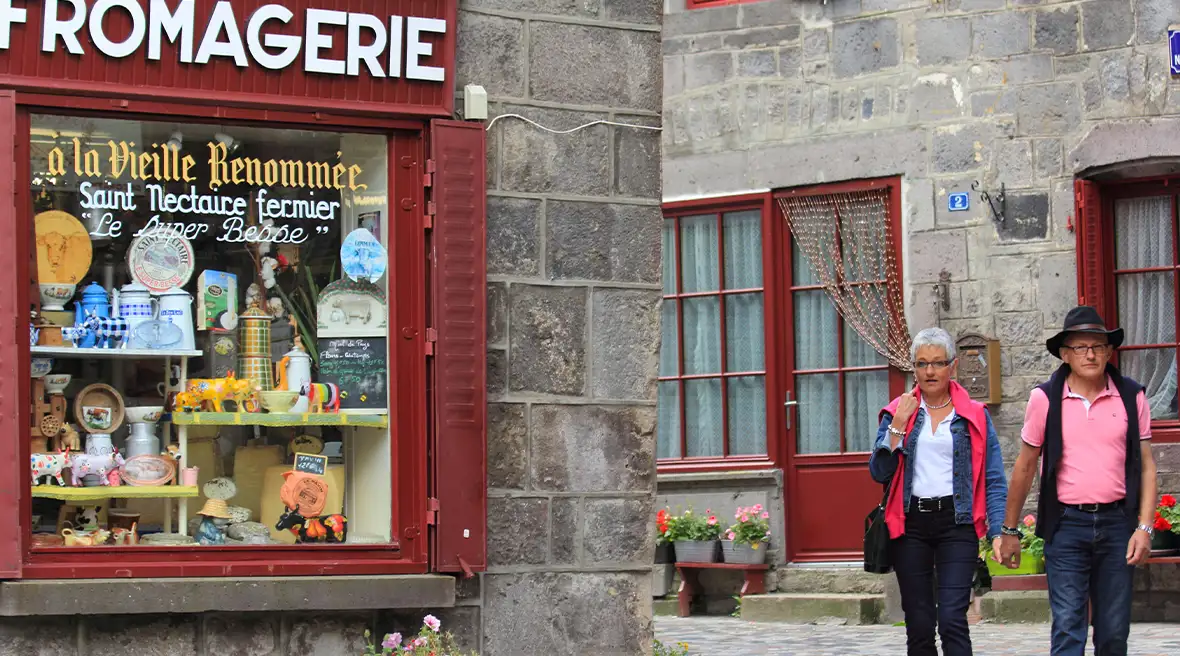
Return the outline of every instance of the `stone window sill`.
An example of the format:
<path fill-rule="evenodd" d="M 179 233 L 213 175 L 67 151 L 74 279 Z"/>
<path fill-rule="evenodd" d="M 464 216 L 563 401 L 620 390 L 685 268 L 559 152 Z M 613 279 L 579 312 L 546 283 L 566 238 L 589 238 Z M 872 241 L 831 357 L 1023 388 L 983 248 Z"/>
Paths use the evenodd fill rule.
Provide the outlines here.
<path fill-rule="evenodd" d="M 442 608 L 455 606 L 455 578 L 448 576 L 420 575 L 263 577 L 236 579 L 214 578 L 184 578 L 44 580 L 0 582 L 0 616 L 88 615 L 271 611 L 341 611 L 410 608 Z"/>

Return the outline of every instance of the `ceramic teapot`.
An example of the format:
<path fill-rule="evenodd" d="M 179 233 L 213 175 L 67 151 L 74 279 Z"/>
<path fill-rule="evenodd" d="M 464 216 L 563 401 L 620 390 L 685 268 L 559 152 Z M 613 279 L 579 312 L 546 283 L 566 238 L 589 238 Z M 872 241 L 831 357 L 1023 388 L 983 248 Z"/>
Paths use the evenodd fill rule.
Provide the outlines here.
<path fill-rule="evenodd" d="M 312 358 L 302 347 L 301 338 L 297 334 L 293 349 L 284 355 L 276 365 L 276 377 L 278 381 L 277 389 L 299 392 L 312 381 L 311 370 Z M 301 393 L 298 399 L 289 411 L 293 413 L 302 413 L 307 412 L 309 404 L 308 396 Z"/>
<path fill-rule="evenodd" d="M 192 306 L 193 298 L 191 294 L 176 286 L 159 294 L 159 320 L 171 323 L 179 328 L 183 335 L 176 347 L 182 350 L 195 350 L 195 338 Z"/>

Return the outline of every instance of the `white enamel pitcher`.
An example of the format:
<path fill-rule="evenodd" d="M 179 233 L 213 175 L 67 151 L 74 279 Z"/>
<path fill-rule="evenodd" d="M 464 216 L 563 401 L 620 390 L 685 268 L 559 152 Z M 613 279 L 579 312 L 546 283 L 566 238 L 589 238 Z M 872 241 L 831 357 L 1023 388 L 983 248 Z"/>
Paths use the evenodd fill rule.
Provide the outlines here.
<path fill-rule="evenodd" d="M 140 283 L 132 282 L 113 292 L 113 304 L 115 311 L 115 316 L 125 319 L 128 325 L 128 335 L 133 337 L 135 327 L 141 323 L 156 318 L 159 311 L 159 301 L 151 296 L 150 289 Z M 142 349 L 142 345 L 133 345 Z"/>
<path fill-rule="evenodd" d="M 300 338 L 296 335 L 294 348 L 283 356 L 276 365 L 276 378 L 286 384 L 279 389 L 301 392 L 295 404 L 289 411 L 293 413 L 306 413 L 309 408 L 309 397 L 302 392 L 303 387 L 312 382 L 311 369 L 311 357 L 302 347 Z"/>
<path fill-rule="evenodd" d="M 176 347 L 182 350 L 195 350 L 195 338 L 192 305 L 193 299 L 192 295 L 180 288 L 174 287 L 159 294 L 159 319 L 173 324 L 180 328 L 183 336 Z"/>

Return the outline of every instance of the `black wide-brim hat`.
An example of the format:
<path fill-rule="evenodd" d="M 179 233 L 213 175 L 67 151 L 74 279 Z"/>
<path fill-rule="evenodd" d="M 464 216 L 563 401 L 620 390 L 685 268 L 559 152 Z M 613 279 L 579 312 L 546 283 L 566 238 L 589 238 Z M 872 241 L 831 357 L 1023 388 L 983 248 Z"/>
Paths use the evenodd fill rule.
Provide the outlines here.
<path fill-rule="evenodd" d="M 1065 317 L 1063 330 L 1047 340 L 1046 345 L 1049 352 L 1055 357 L 1060 358 L 1060 351 L 1067 336 L 1073 333 L 1102 334 L 1106 335 L 1111 346 L 1115 348 L 1121 345 L 1124 339 L 1124 332 L 1122 328 L 1107 330 L 1103 319 L 1095 308 L 1087 306 L 1078 306 L 1069 311 Z"/>

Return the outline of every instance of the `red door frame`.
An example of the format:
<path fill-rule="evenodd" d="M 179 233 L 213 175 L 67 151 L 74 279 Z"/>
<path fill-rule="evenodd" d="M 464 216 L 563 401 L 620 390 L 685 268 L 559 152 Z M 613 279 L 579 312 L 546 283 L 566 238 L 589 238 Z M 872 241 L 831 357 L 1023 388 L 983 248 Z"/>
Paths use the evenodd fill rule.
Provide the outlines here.
<path fill-rule="evenodd" d="M 787 562 L 858 561 L 864 556 L 860 548 L 803 550 L 801 536 L 817 530 L 830 532 L 834 526 L 860 528 L 864 514 L 880 494 L 879 488 L 868 475 L 868 453 L 799 455 L 796 450 L 798 420 L 793 420 L 778 455 L 784 474 L 784 500 Z M 901 178 L 889 178 L 833 183 L 774 192 L 772 207 L 776 232 L 773 236 L 774 259 L 779 265 L 776 293 L 772 300 L 793 337 L 795 331 L 793 297 L 793 254 L 790 231 L 777 201 L 781 198 L 811 196 L 885 188 L 889 190 L 888 225 L 893 240 L 897 266 L 901 268 Z M 801 475 L 803 470 L 829 471 L 849 477 L 854 485 L 864 484 L 864 489 L 876 491 L 862 499 L 856 494 L 840 497 L 847 487 L 829 488 L 827 494 L 802 492 Z M 796 364 L 793 345 L 781 349 L 779 385 L 776 398 L 785 402 L 789 391 L 792 400 L 798 401 L 794 383 Z M 830 508 L 829 520 L 817 527 L 806 525 L 797 503 L 813 504 L 820 509 Z M 904 373 L 889 367 L 890 396 L 902 393 L 905 382 Z M 787 406 L 776 401 L 771 407 L 778 411 L 781 426 L 785 427 Z M 844 428 L 844 412 L 839 417 L 842 435 Z M 864 409 L 873 413 L 878 409 Z M 843 397 L 842 387 L 837 391 Z"/>
<path fill-rule="evenodd" d="M 391 441 L 392 543 L 385 545 L 169 547 L 137 547 L 132 551 L 111 547 L 87 548 L 84 553 L 70 548 L 32 548 L 27 468 L 30 445 L 27 433 L 31 380 L 17 371 L 27 371 L 29 350 L 18 347 L 17 368 L 0 367 L 0 387 L 19 391 L 15 420 L 22 436 L 17 459 L 0 462 L 0 503 L 8 502 L 0 510 L 19 518 L 19 572 L 11 575 L 26 578 L 98 578 L 425 573 L 428 569 L 426 506 L 425 264 L 421 256 L 426 246 L 421 216 L 425 196 L 422 181 L 425 129 L 423 122 L 367 117 L 335 116 L 329 125 L 318 112 L 274 112 L 266 108 L 196 106 L 160 101 L 113 101 L 84 97 L 16 93 L 16 211 L 13 216 L 17 281 L 29 280 L 29 243 L 32 238 L 29 193 L 29 113 L 95 114 L 107 118 L 210 121 L 273 127 L 275 123 L 301 125 L 308 129 L 384 132 L 392 148 L 388 154 L 390 230 L 394 244 L 390 249 L 390 293 Z M 31 286 L 21 283 L 15 298 L 0 294 L 0 315 L 13 321 L 18 345 L 23 329 L 22 308 L 29 308 Z M 0 553 L 0 565 L 6 562 L 7 553 Z"/>

